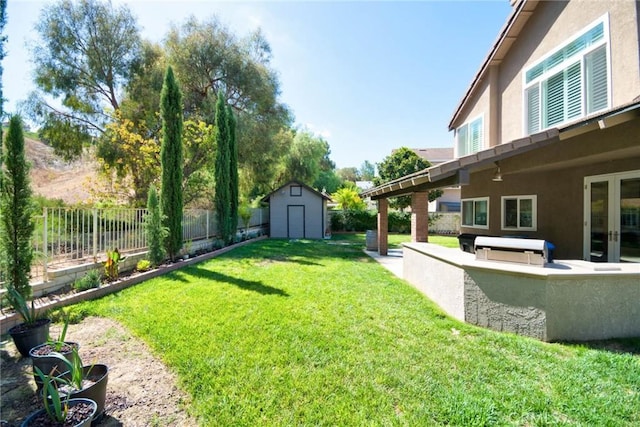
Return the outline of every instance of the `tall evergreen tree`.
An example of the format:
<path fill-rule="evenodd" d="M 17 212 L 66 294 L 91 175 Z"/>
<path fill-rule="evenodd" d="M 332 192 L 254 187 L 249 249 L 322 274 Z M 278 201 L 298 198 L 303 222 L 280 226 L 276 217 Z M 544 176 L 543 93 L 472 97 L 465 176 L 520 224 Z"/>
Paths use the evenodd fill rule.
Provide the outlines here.
<path fill-rule="evenodd" d="M 0 258 L 2 275 L 8 286 L 15 288 L 25 299 L 31 296 L 31 288 L 29 284 L 29 277 L 33 254 L 31 240 L 34 228 L 32 205 L 32 193 L 29 177 L 29 166 L 25 157 L 25 145 L 21 118 L 13 115 L 10 120 L 8 132 L 6 136 L 4 154 L 3 186 L 0 192 L 0 212 L 2 212 L 0 224 L 0 250 L 2 254 Z"/>
<path fill-rule="evenodd" d="M 163 217 L 161 211 L 156 188 L 152 185 L 148 192 L 147 209 L 147 213 L 145 217 L 145 226 L 148 248 L 149 248 L 148 255 L 150 262 L 155 266 L 161 264 L 166 254 L 164 247 L 164 242 L 168 234 L 167 228 L 163 226 L 162 221 Z"/>
<path fill-rule="evenodd" d="M 229 128 L 229 122 L 227 118 L 227 110 L 225 100 L 221 91 L 217 99 L 215 113 L 215 120 L 217 128 L 216 142 L 217 146 L 215 166 L 215 206 L 219 232 L 220 236 L 226 243 L 230 243 L 230 224 L 231 204 L 230 177 Z"/>
<path fill-rule="evenodd" d="M 238 152 L 236 136 L 236 118 L 230 105 L 227 110 L 227 117 L 229 125 L 229 159 L 230 181 L 229 187 L 230 189 L 230 229 L 233 237 L 237 228 L 238 222 L 239 190 L 238 157 Z"/>
<path fill-rule="evenodd" d="M 165 241 L 165 247 L 170 258 L 174 260 L 182 246 L 182 226 L 183 204 L 182 190 L 183 172 L 183 145 L 182 141 L 183 123 L 182 94 L 174 76 L 172 68 L 168 66 L 165 76 L 161 96 L 161 110 L 163 137 L 161 149 L 162 182 L 161 193 L 161 204 L 165 227 L 168 229 L 168 235 Z"/>

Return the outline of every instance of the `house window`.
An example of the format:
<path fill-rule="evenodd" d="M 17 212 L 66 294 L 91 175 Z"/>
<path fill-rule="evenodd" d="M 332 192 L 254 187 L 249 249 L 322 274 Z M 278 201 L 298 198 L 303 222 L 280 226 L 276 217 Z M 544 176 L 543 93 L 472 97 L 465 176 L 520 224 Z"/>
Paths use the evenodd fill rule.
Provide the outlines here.
<path fill-rule="evenodd" d="M 302 186 L 298 185 L 291 185 L 290 188 L 290 196 L 294 197 L 298 197 L 302 196 Z"/>
<path fill-rule="evenodd" d="M 460 157 L 477 152 L 483 147 L 483 117 L 480 117 L 472 121 L 466 123 L 458 128 L 456 132 L 457 138 L 457 149 L 458 157 Z"/>
<path fill-rule="evenodd" d="M 533 195 L 528 195 L 524 196 L 502 196 L 502 230 L 528 230 L 533 231 L 537 229 L 537 196 Z"/>
<path fill-rule="evenodd" d="M 489 206 L 489 197 L 484 198 L 466 199 L 462 199 L 462 225 L 466 227 L 481 228 L 487 229 L 489 226 L 488 218 Z"/>
<path fill-rule="evenodd" d="M 608 108 L 610 104 L 610 85 L 608 45 L 608 22 L 605 16 L 557 50 L 525 71 L 524 76 L 525 125 L 527 134 L 532 134 Z"/>

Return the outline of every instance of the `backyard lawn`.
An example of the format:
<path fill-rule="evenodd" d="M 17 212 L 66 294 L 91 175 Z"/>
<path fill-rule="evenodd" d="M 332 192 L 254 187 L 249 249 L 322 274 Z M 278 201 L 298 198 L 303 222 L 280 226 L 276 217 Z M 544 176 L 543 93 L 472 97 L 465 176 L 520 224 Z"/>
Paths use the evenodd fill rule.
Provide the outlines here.
<path fill-rule="evenodd" d="M 596 425 L 623 426 L 640 425 L 640 356 L 567 345 L 541 343 L 536 340 L 484 330 L 453 320 L 407 283 L 398 279 L 363 253 L 364 235 L 321 241 L 266 240 L 241 247 L 219 257 L 146 282 L 119 293 L 72 307 L 73 312 L 114 318 L 145 340 L 179 377 L 181 387 L 193 397 L 189 411 L 204 425 L 408 425 Z"/>

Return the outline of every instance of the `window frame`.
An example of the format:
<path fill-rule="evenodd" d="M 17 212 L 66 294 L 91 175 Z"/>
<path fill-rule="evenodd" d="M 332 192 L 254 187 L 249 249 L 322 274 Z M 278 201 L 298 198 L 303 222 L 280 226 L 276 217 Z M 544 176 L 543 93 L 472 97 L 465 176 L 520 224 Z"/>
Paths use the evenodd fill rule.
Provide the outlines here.
<path fill-rule="evenodd" d="M 301 197 L 302 195 L 302 185 L 290 185 L 290 197 Z"/>
<path fill-rule="evenodd" d="M 611 108 L 612 100 L 612 91 L 611 48 L 609 18 L 609 12 L 587 25 L 529 66 L 522 69 L 522 93 L 523 113 L 522 122 L 523 134 L 527 136 L 566 124 Z M 564 117 L 562 121 L 545 126 L 545 110 L 548 106 L 544 105 L 543 94 L 544 90 L 543 85 L 547 82 L 561 73 L 566 73 L 575 64 L 580 64 L 580 114 L 570 117 L 568 112 L 571 107 L 565 94 L 564 99 Z M 597 110 L 589 111 L 590 95 L 587 79 L 588 58 L 593 59 L 592 54 L 603 47 L 606 64 L 606 89 L 607 93 L 606 106 Z M 569 57 L 533 78 L 527 83 L 527 73 L 559 53 L 600 25 L 602 24 L 603 37 L 592 44 L 580 49 Z M 538 87 L 534 94 L 537 99 L 538 120 L 537 129 L 531 131 L 529 112 L 530 108 L 529 99 L 529 90 Z M 562 81 L 568 83 L 565 77 Z"/>
<path fill-rule="evenodd" d="M 461 157 L 472 154 L 482 150 L 484 147 L 484 137 L 485 133 L 484 124 L 484 114 L 480 114 L 472 119 L 467 121 L 460 126 L 456 128 L 455 137 L 455 143 L 456 157 Z M 479 132 L 478 145 L 477 150 L 473 150 L 471 138 L 472 133 L 471 130 L 471 126 L 479 122 Z M 461 147 L 460 138 L 460 134 L 463 128 L 466 130 L 465 152 L 461 154 L 460 145 Z"/>
<path fill-rule="evenodd" d="M 461 216 L 461 227 L 480 229 L 489 229 L 490 223 L 490 197 L 481 197 L 461 199 L 461 208 L 460 212 Z M 477 202 L 486 202 L 486 225 L 476 223 L 476 215 L 475 208 Z M 473 211 L 472 215 L 473 219 L 473 224 L 465 224 L 465 209 L 464 207 L 466 202 L 473 202 Z"/>
<path fill-rule="evenodd" d="M 510 195 L 501 197 L 501 230 L 506 231 L 537 231 L 537 195 Z M 516 215 L 517 219 L 517 226 L 514 227 L 506 225 L 506 212 L 505 210 L 506 206 L 505 202 L 508 200 L 515 200 L 517 201 L 517 211 Z M 521 226 L 521 209 L 520 202 L 523 200 L 531 200 L 531 217 L 531 227 L 525 227 Z"/>

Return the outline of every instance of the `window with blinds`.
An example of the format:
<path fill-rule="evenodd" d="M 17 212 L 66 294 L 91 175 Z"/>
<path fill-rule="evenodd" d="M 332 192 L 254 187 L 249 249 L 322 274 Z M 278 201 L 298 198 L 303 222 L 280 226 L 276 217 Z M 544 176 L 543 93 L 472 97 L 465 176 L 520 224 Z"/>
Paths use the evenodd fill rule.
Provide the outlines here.
<path fill-rule="evenodd" d="M 456 132 L 457 140 L 457 156 L 459 157 L 474 153 L 482 149 L 483 147 L 483 117 L 480 117 L 459 127 Z"/>
<path fill-rule="evenodd" d="M 609 108 L 610 92 L 609 88 L 610 80 L 608 62 L 608 29 L 606 15 L 594 25 L 540 62 L 525 70 L 525 87 L 524 92 L 526 133 L 531 134 Z"/>

